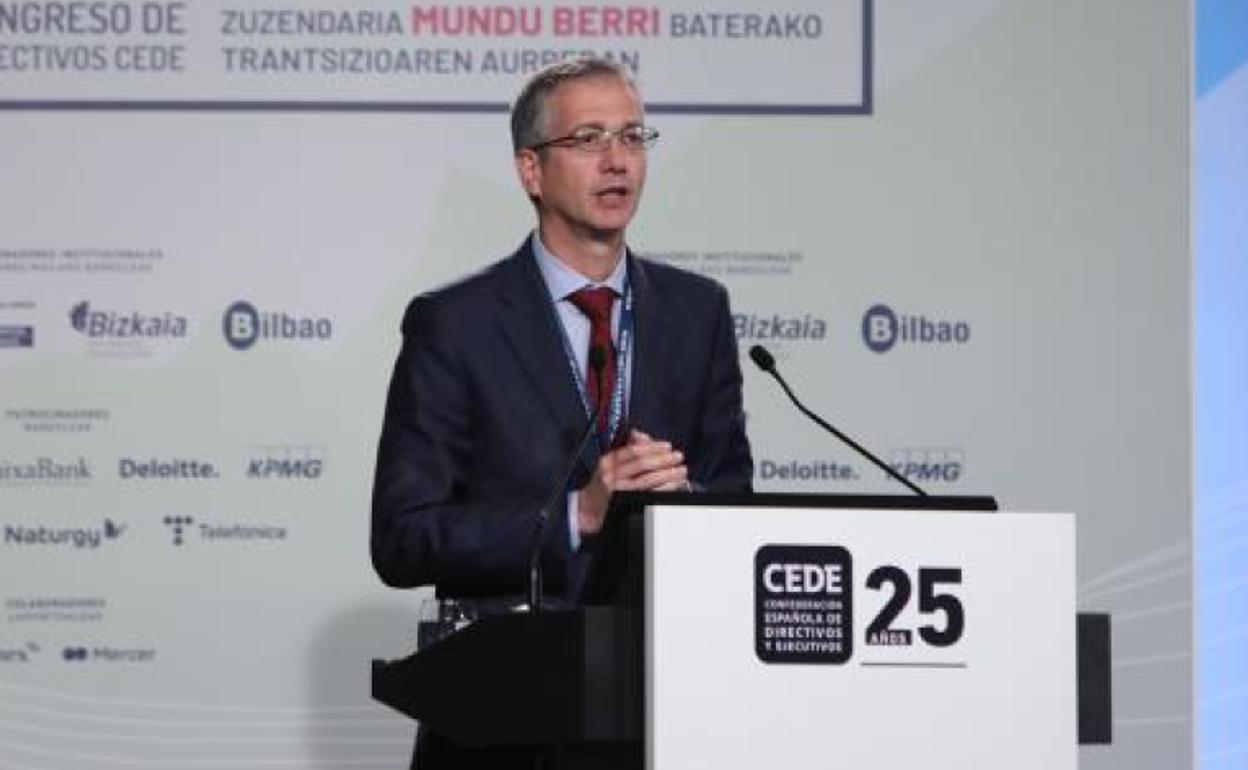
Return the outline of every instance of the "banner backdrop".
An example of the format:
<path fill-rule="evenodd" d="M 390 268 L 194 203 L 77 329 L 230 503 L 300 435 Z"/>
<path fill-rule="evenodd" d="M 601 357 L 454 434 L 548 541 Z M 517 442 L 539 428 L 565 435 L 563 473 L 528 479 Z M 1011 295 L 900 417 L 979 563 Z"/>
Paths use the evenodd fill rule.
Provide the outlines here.
<path fill-rule="evenodd" d="M 534 67 L 587 50 L 613 55 L 639 79 L 663 139 L 652 152 L 649 188 L 629 240 L 641 253 L 719 278 L 731 290 L 739 345 L 766 344 L 806 402 L 934 493 L 994 493 L 1005 509 L 1077 512 L 1079 607 L 1114 613 L 1115 745 L 1082 752 L 1083 768 L 1191 768 L 1188 7 L 1170 0 L 739 3 L 719 11 L 667 1 L 644 6 L 289 3 L 0 2 L 0 759 L 0 767 L 37 770 L 149 767 L 399 767 L 406 760 L 413 725 L 368 702 L 368 659 L 409 653 L 422 592 L 387 591 L 372 574 L 366 551 L 374 442 L 407 299 L 512 251 L 533 223 L 512 171 L 505 105 Z M 893 492 L 883 475 L 807 423 L 746 360 L 746 405 L 760 490 Z"/>

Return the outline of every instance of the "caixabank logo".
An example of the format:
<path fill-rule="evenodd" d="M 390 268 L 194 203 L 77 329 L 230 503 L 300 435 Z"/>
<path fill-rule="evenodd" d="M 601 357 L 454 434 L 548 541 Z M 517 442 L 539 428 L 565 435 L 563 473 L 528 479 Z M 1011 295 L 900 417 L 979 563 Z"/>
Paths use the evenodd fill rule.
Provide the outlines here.
<path fill-rule="evenodd" d="M 92 467 L 84 457 L 66 457 L 40 456 L 17 459 L 0 456 L 0 487 L 13 486 L 85 486 L 92 483 L 94 476 Z"/>
<path fill-rule="evenodd" d="M 328 317 L 303 315 L 284 311 L 261 311 L 248 301 L 241 300 L 233 303 L 226 310 L 222 319 L 222 329 L 225 340 L 231 348 L 241 351 L 249 350 L 259 342 L 274 343 L 307 343 L 328 342 L 334 335 L 333 323 Z"/>
<path fill-rule="evenodd" d="M 0 541 L 5 547 L 29 549 L 52 549 L 66 551 L 93 551 L 122 537 L 128 527 L 105 518 L 100 526 L 61 526 L 14 524 L 3 524 L 3 535 Z"/>
<path fill-rule="evenodd" d="M 969 321 L 934 318 L 923 314 L 898 312 L 885 304 L 874 304 L 864 313 L 861 324 L 861 332 L 864 343 L 873 353 L 886 353 L 898 347 L 942 346 L 949 347 L 959 347 L 968 344 L 971 338 L 971 326 Z"/>

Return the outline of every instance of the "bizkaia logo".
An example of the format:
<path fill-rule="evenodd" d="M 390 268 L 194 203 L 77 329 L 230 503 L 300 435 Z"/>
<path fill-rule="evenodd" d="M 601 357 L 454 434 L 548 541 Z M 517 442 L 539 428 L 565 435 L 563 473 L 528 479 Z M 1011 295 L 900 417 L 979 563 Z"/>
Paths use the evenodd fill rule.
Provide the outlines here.
<path fill-rule="evenodd" d="M 0 457 L 0 486 L 34 486 L 85 485 L 91 483 L 93 476 L 92 469 L 84 457 L 79 456 L 76 460 L 39 456 L 31 459 L 16 461 Z"/>
<path fill-rule="evenodd" d="M 75 550 L 94 550 L 109 542 L 119 539 L 126 530 L 125 525 L 120 525 L 106 518 L 100 527 L 70 527 L 28 526 L 17 524 L 7 524 L 3 526 L 3 544 L 7 546 L 20 547 L 65 548 Z"/>
<path fill-rule="evenodd" d="M 265 445 L 251 447 L 246 466 L 246 478 L 256 480 L 279 480 L 284 479 L 309 481 L 319 479 L 323 474 L 326 462 L 324 447 L 312 445 Z"/>
<path fill-rule="evenodd" d="M 955 483 L 963 477 L 966 463 L 964 450 L 957 448 L 910 447 L 892 449 L 889 454 L 889 464 L 896 472 L 912 481 L 919 482 L 932 482 Z"/>
<path fill-rule="evenodd" d="M 333 324 L 329 318 L 297 315 L 281 311 L 260 312 L 248 301 L 237 301 L 228 307 L 223 316 L 222 325 L 225 340 L 232 348 L 242 351 L 250 349 L 260 340 L 279 342 L 320 342 L 329 340 L 333 334 Z"/>
<path fill-rule="evenodd" d="M 734 330 L 737 338 L 740 342 L 766 340 L 779 341 L 825 340 L 827 333 L 827 320 L 808 314 L 796 315 L 737 313 L 733 315 Z"/>
<path fill-rule="evenodd" d="M 32 348 L 34 344 L 34 327 L 29 325 L 0 324 L 0 348 Z"/>
<path fill-rule="evenodd" d="M 171 312 L 152 314 L 136 311 L 120 311 L 93 309 L 88 301 L 82 301 L 71 308 L 69 315 L 72 328 L 89 338 L 112 340 L 132 339 L 137 340 L 150 340 L 186 337 L 189 325 L 186 318 Z"/>
<path fill-rule="evenodd" d="M 196 459 L 176 458 L 145 458 L 139 459 L 128 457 L 121 457 L 118 464 L 118 473 L 120 478 L 126 480 L 166 481 L 206 480 L 219 478 L 219 472 L 213 463 Z"/>
<path fill-rule="evenodd" d="M 969 342 L 971 331 L 969 322 L 961 320 L 949 320 L 935 319 L 919 314 L 898 313 L 885 304 L 876 304 L 869 308 L 863 316 L 861 328 L 863 340 L 867 347 L 877 353 L 886 353 L 898 344 L 909 345 L 964 345 Z"/>

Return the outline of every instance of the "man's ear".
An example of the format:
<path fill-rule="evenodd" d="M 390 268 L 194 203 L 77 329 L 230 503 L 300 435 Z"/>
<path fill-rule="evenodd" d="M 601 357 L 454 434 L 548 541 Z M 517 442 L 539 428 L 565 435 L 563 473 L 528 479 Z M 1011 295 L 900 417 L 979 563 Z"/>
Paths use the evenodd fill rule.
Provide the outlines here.
<path fill-rule="evenodd" d="M 541 172 L 540 159 L 536 151 L 525 148 L 516 152 L 515 157 L 516 170 L 522 186 L 530 198 L 540 197 Z"/>

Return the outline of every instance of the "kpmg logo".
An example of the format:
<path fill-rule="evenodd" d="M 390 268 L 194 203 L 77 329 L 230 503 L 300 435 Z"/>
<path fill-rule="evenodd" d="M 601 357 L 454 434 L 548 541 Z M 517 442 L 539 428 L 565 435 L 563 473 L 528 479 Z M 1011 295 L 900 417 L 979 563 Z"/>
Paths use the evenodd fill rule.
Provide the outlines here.
<path fill-rule="evenodd" d="M 760 340 L 787 341 L 822 340 L 827 336 L 827 322 L 823 319 L 809 314 L 801 315 L 768 315 L 737 313 L 733 315 L 734 331 L 739 342 Z"/>
<path fill-rule="evenodd" d="M 125 525 L 120 525 L 107 518 L 100 527 L 64 527 L 58 528 L 46 526 L 3 525 L 3 542 L 5 546 L 24 547 L 65 548 L 75 550 L 96 550 L 106 543 L 120 538 L 126 529 Z"/>
<path fill-rule="evenodd" d="M 223 317 L 222 326 L 225 339 L 232 348 L 241 351 L 250 349 L 260 340 L 284 342 L 293 341 L 327 341 L 333 336 L 333 324 L 329 318 L 294 315 L 284 312 L 260 312 L 248 301 L 237 301 L 228 307 Z"/>
<path fill-rule="evenodd" d="M 885 304 L 876 304 L 867 310 L 863 317 L 861 328 L 863 339 L 868 348 L 877 353 L 886 353 L 898 344 L 911 345 L 963 345 L 969 341 L 971 330 L 968 322 L 933 319 L 923 315 L 898 314 Z"/>
<path fill-rule="evenodd" d="M 150 340 L 187 337 L 188 322 L 185 317 L 169 312 L 150 314 L 137 311 L 116 311 L 93 308 L 87 300 L 72 306 L 69 317 L 72 328 L 88 338 L 114 340 Z"/>
<path fill-rule="evenodd" d="M 83 485 L 91 483 L 93 476 L 92 468 L 82 456 L 74 460 L 64 460 L 46 456 L 40 456 L 29 460 L 15 461 L 0 457 L 0 486 L 71 485 Z"/>
<path fill-rule="evenodd" d="M 324 471 L 326 461 L 323 447 L 311 445 L 265 445 L 252 447 L 246 465 L 246 478 L 256 480 L 302 480 L 309 481 L 319 479 Z"/>
<path fill-rule="evenodd" d="M 34 327 L 29 325 L 22 325 L 0 324 L 0 349 L 7 348 L 32 348 L 34 344 Z"/>
<path fill-rule="evenodd" d="M 888 464 L 899 474 L 914 482 L 955 483 L 961 479 L 965 471 L 966 462 L 964 449 L 954 448 L 910 447 L 890 450 Z"/>

